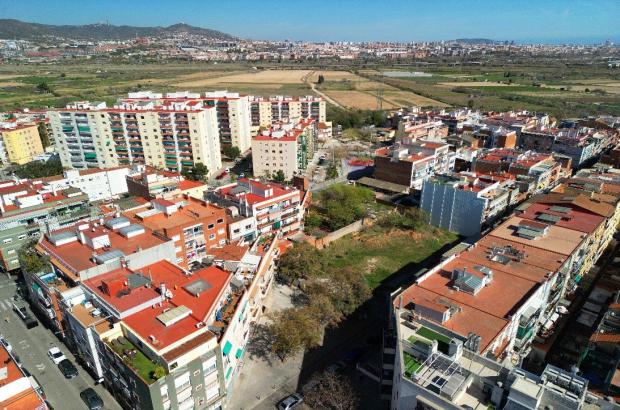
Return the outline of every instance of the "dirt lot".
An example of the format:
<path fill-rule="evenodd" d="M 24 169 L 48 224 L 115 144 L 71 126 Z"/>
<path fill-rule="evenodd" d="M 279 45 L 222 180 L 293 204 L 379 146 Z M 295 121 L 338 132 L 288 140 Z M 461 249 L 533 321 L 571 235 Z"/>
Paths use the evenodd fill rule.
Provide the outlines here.
<path fill-rule="evenodd" d="M 512 85 L 497 82 L 485 81 L 480 81 L 476 82 L 474 81 L 470 82 L 466 81 L 464 82 L 444 82 L 438 83 L 438 85 L 452 87 L 458 86 L 475 87 L 486 87 L 486 86 L 490 87 L 503 86 L 510 86 Z"/>
<path fill-rule="evenodd" d="M 345 107 L 363 109 L 376 109 L 377 105 L 376 96 L 362 91 L 341 91 L 331 90 L 324 92 L 329 96 Z M 395 104 L 384 101 L 383 106 L 384 109 L 398 108 Z"/>
<path fill-rule="evenodd" d="M 213 85 L 225 83 L 261 84 L 299 84 L 303 83 L 303 77 L 311 73 L 311 70 L 265 70 L 222 76 L 217 76 L 210 78 L 204 80 L 204 85 Z M 200 81 L 200 79 L 196 79 L 193 81 Z"/>
<path fill-rule="evenodd" d="M 444 103 L 410 92 L 404 91 L 386 91 L 384 94 L 384 99 L 391 102 L 397 106 L 412 105 L 424 106 L 443 107 L 447 107 L 448 105 Z"/>

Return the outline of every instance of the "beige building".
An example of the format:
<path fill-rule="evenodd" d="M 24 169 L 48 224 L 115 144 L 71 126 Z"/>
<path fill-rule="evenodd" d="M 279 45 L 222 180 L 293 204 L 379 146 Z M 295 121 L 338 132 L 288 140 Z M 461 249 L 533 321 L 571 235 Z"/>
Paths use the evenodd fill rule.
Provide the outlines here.
<path fill-rule="evenodd" d="M 0 160 L 3 165 L 14 164 L 24 164 L 33 161 L 34 156 L 42 154 L 44 151 L 39 134 L 37 124 L 33 123 L 19 124 L 9 122 L 5 123 L 0 123 Z"/>
<path fill-rule="evenodd" d="M 251 122 L 253 127 L 270 127 L 272 123 L 287 121 L 292 121 L 302 119 L 312 119 L 318 122 L 326 122 L 326 102 L 320 97 L 314 96 L 292 97 L 279 95 L 267 98 L 256 96 L 250 96 L 249 98 L 251 113 Z"/>
<path fill-rule="evenodd" d="M 281 170 L 287 180 L 298 174 L 302 173 L 307 167 L 308 161 L 313 157 L 316 140 L 316 129 L 314 120 L 310 119 L 301 121 L 296 124 L 290 123 L 281 123 L 275 124 L 270 128 L 263 131 L 252 139 L 252 158 L 254 175 L 272 177 Z"/>
<path fill-rule="evenodd" d="M 251 146 L 251 133 L 250 108 L 249 100 L 248 96 L 243 96 L 236 93 L 231 93 L 224 91 L 206 92 L 204 102 L 207 107 L 216 107 L 221 147 L 232 146 L 238 147 L 242 153 L 246 152 Z"/>
<path fill-rule="evenodd" d="M 162 98 L 161 94 L 146 93 L 130 93 L 129 97 L 110 109 L 103 103 L 78 102 L 68 105 L 66 109 L 48 112 L 51 125 L 53 138 L 63 166 L 71 168 L 108 168 L 123 165 L 143 164 L 178 172 L 192 167 L 197 163 L 203 163 L 212 173 L 221 168 L 220 146 L 216 108 L 205 107 L 200 100 L 168 98 Z"/>

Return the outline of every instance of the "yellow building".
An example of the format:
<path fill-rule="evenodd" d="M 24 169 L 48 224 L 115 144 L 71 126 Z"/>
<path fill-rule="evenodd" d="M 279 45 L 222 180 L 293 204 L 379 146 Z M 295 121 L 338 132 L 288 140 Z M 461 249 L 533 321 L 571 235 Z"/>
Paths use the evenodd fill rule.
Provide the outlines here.
<path fill-rule="evenodd" d="M 33 123 L 29 124 L 19 124 L 12 127 L 0 128 L 0 159 L 3 164 L 8 164 L 13 163 L 21 165 L 32 161 L 34 156 L 42 154 L 44 151 L 39 134 L 37 125 Z"/>

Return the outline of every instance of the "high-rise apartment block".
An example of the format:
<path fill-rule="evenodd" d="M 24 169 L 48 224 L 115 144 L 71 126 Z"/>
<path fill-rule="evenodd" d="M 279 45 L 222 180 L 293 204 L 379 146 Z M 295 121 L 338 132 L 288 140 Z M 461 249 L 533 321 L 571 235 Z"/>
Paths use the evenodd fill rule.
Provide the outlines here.
<path fill-rule="evenodd" d="M 111 109 L 104 103 L 77 102 L 69 105 L 64 109 L 49 112 L 52 132 L 63 166 L 73 168 L 108 168 L 122 165 L 143 164 L 175 171 L 192 168 L 196 163 L 203 163 L 212 173 L 221 167 L 220 149 L 217 116 L 215 109 L 204 106 L 201 101 L 189 99 L 161 98 L 161 94 L 145 93 L 130 93 L 128 99 L 121 101 Z"/>
<path fill-rule="evenodd" d="M 317 122 L 326 122 L 326 101 L 320 97 L 313 96 L 293 97 L 279 95 L 267 98 L 256 96 L 249 96 L 251 111 L 251 124 L 255 127 L 270 127 L 272 123 L 289 120 L 302 119 L 313 119 Z"/>
<path fill-rule="evenodd" d="M 44 152 L 40 137 L 37 124 L 32 123 L 0 122 L 0 161 L 3 165 L 16 164 L 24 164 L 32 161 L 34 157 Z"/>
<path fill-rule="evenodd" d="M 273 176 L 279 171 L 283 172 L 286 179 L 290 179 L 295 175 L 305 170 L 315 151 L 316 139 L 316 128 L 314 119 L 302 120 L 296 124 L 291 122 L 275 124 L 269 129 L 261 132 L 252 139 L 252 158 L 254 174 L 258 176 Z"/>
<path fill-rule="evenodd" d="M 248 96 L 239 95 L 238 93 L 231 93 L 224 91 L 206 92 L 204 102 L 207 107 L 213 107 L 216 109 L 220 136 L 220 144 L 224 147 L 238 147 L 241 153 L 245 152 L 250 148 L 251 140 L 251 135 L 250 106 Z"/>

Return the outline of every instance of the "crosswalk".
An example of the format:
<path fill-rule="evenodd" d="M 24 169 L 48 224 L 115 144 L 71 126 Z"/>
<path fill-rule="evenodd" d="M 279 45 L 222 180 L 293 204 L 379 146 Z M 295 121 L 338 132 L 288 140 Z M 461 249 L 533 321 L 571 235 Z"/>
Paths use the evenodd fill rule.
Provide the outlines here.
<path fill-rule="evenodd" d="M 9 311 L 13 309 L 12 303 L 13 303 L 12 299 L 3 299 L 5 300 L 0 300 L 0 311 L 5 312 L 5 311 Z"/>

